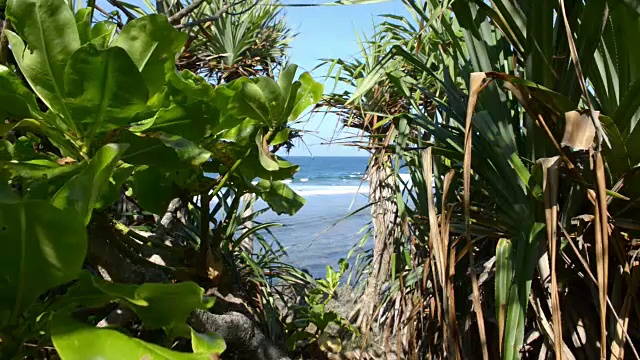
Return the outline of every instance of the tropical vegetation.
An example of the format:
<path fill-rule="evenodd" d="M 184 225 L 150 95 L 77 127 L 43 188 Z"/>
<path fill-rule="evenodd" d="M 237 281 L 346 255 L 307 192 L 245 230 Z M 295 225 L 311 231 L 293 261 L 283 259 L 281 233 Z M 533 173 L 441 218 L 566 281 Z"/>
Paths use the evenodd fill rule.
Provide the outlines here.
<path fill-rule="evenodd" d="M 335 59 L 330 74 L 350 88 L 349 92 L 330 95 L 329 106 L 343 114 L 345 125 L 365 130 L 371 139 L 363 146 L 378 154 L 390 154 L 392 161 L 383 161 L 398 192 L 386 198 L 396 202 L 396 221 L 400 230 L 375 238 L 372 272 L 377 258 L 392 259 L 385 278 L 390 286 L 372 315 L 373 327 L 396 338 L 386 337 L 386 349 L 408 358 L 554 358 L 558 359 L 637 358 L 638 330 L 636 242 L 638 166 L 636 119 L 640 113 L 638 98 L 638 55 L 628 35 L 640 33 L 640 18 L 637 3 L 626 1 L 418 1 L 407 0 L 410 17 L 385 16 L 371 42 L 363 45 L 363 57 L 354 61 Z M 411 177 L 408 185 L 398 173 L 403 165 Z M 384 140 L 373 130 L 386 127 Z M 390 247 L 394 253 L 375 252 Z"/>
<path fill-rule="evenodd" d="M 283 18 L 281 3 L 159 0 L 147 3 L 148 11 L 119 0 L 81 2 L 60 0 L 0 0 L 0 240 L 0 358 L 151 358 L 174 359 L 253 358 L 262 359 L 347 357 L 347 347 L 361 347 L 360 358 L 374 357 L 367 349 L 381 344 L 387 357 L 423 359 L 615 359 L 640 358 L 638 291 L 639 172 L 640 52 L 633 35 L 640 34 L 640 6 L 633 0 L 548 1 L 506 0 L 404 0 L 408 15 L 383 15 L 373 34 L 363 39 L 355 59 L 325 59 L 329 77 L 345 91 L 324 93 L 323 86 L 288 62 L 286 51 L 293 35 Z M 300 167 L 275 154 L 301 134 L 292 125 L 314 104 L 316 110 L 337 113 L 344 126 L 360 130 L 365 140 L 353 142 L 372 154 L 368 171 L 371 226 L 373 250 L 359 253 L 355 279 L 362 295 L 352 315 L 330 309 L 349 266 L 343 260 L 320 281 L 281 261 L 285 253 L 269 230 L 278 224 L 259 222 L 264 211 L 295 215 L 305 201 L 285 184 Z M 259 198 L 267 207 L 255 212 Z"/>
<path fill-rule="evenodd" d="M 124 3 L 115 2 L 130 18 L 125 22 L 112 13 L 107 20 L 95 21 L 98 4 L 85 8 L 60 0 L 12 0 L 2 3 L 3 18 L 0 81 L 1 110 L 0 225 L 3 243 L 1 279 L 0 358 L 134 358 L 215 359 L 228 347 L 226 354 L 241 352 L 260 358 L 273 358 L 283 353 L 271 340 L 276 330 L 266 325 L 283 320 L 273 313 L 274 299 L 264 269 L 270 267 L 277 276 L 289 275 L 289 284 L 309 284 L 310 279 L 278 262 L 278 250 L 266 245 L 261 253 L 240 254 L 239 245 L 250 236 L 266 241 L 258 232 L 274 224 L 265 224 L 239 231 L 260 213 L 243 214 L 259 196 L 275 213 L 294 214 L 305 202 L 284 183 L 299 167 L 273 154 L 272 149 L 291 140 L 289 124 L 320 98 L 323 88 L 306 73 L 299 74 L 295 65 L 282 64 L 275 80 L 273 73 L 251 73 L 254 78 L 232 75 L 216 86 L 185 68 L 180 55 L 193 48 L 187 33 L 179 31 L 167 14 L 132 15 Z M 244 194 L 254 194 L 254 200 L 240 204 Z M 262 315 L 264 331 L 256 325 Z"/>

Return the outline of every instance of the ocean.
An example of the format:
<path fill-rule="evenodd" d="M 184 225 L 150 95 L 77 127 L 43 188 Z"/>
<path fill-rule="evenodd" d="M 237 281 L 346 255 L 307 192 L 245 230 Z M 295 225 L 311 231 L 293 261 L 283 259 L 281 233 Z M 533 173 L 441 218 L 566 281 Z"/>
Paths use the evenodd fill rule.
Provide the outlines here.
<path fill-rule="evenodd" d="M 350 216 L 348 215 L 368 204 L 369 183 L 363 180 L 369 157 L 286 157 L 291 162 L 300 165 L 300 170 L 291 181 L 286 181 L 291 188 L 307 200 L 301 211 L 292 216 L 275 214 L 271 212 L 261 215 L 258 220 L 281 223 L 282 227 L 272 228 L 272 233 L 285 248 L 288 254 L 287 258 L 283 260 L 300 268 L 306 269 L 315 277 L 324 277 L 326 265 L 331 265 L 337 269 L 339 258 L 345 258 L 352 247 L 359 243 L 365 233 L 361 231 L 371 222 L 370 209 L 368 208 Z M 371 248 L 370 240 L 364 248 Z"/>

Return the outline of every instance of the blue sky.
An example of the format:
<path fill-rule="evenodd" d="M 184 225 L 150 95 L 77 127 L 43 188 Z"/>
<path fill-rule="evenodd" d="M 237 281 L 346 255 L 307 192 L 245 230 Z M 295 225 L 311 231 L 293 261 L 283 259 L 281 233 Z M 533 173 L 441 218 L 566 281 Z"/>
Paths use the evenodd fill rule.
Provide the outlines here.
<path fill-rule="evenodd" d="M 319 64 L 321 58 L 338 58 L 349 59 L 358 55 L 359 49 L 356 33 L 367 35 L 372 33 L 374 23 L 379 21 L 378 15 L 385 14 L 403 15 L 407 13 L 401 0 L 392 0 L 384 2 L 360 5 L 339 6 L 303 7 L 286 7 L 286 19 L 297 36 L 291 44 L 290 55 L 290 61 L 296 64 L 302 69 L 310 71 Z M 304 140 L 308 147 L 300 143 L 291 151 L 291 156 L 306 156 L 310 153 L 314 156 L 366 156 L 367 154 L 354 148 L 336 144 L 330 145 L 321 145 L 333 137 L 349 136 L 349 134 L 335 134 L 337 126 L 336 116 L 316 114 L 305 117 L 309 120 L 300 127 L 313 133 L 304 136 Z M 334 0 L 283 0 L 284 4 L 305 4 L 330 2 Z M 313 73 L 315 80 L 325 82 L 326 70 L 321 69 Z M 325 84 L 325 91 L 331 90 L 334 82 L 330 79 Z M 141 0 L 129 0 L 129 2 L 137 4 L 146 9 Z"/>
<path fill-rule="evenodd" d="M 357 33 L 368 35 L 372 33 L 374 22 L 378 22 L 380 14 L 389 14 L 402 15 L 407 13 L 401 0 L 393 0 L 385 2 L 361 5 L 286 8 L 286 18 L 291 27 L 299 34 L 292 43 L 290 52 L 291 62 L 298 64 L 302 69 L 310 70 L 317 66 L 320 58 L 338 58 L 349 59 L 359 54 L 359 46 L 357 40 Z M 320 145 L 323 141 L 314 136 L 305 136 L 305 141 L 309 146 L 309 150 L 301 143 L 290 155 L 309 155 L 309 151 L 315 156 L 340 156 L 367 155 L 365 152 L 341 145 Z M 338 121 L 335 116 L 312 115 L 304 128 L 315 132 L 318 137 L 329 140 L 334 135 Z M 320 69 L 313 74 L 316 80 L 323 82 L 326 70 Z M 320 3 L 324 1 L 294 0 L 284 0 L 284 3 Z M 333 80 L 328 80 L 325 85 L 325 91 L 333 89 Z M 344 136 L 349 134 L 338 134 L 337 137 Z"/>

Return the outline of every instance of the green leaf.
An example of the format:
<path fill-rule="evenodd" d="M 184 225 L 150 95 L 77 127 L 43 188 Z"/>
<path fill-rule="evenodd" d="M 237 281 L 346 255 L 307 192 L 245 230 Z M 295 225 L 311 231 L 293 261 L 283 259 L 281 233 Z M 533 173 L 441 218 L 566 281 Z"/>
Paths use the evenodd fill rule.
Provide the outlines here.
<path fill-rule="evenodd" d="M 609 167 L 609 169 L 614 179 L 619 179 L 623 174 L 631 169 L 630 157 L 627 150 L 627 146 L 618 128 L 612 119 L 606 116 L 602 115 L 598 118 L 601 124 L 606 133 L 606 135 L 610 142 L 611 146 L 603 146 L 603 155 Z M 629 142 L 631 148 L 635 147 L 638 141 Z"/>
<path fill-rule="evenodd" d="M 170 135 L 159 133 L 154 135 L 158 137 L 166 146 L 172 148 L 177 153 L 179 158 L 183 161 L 190 164 L 192 166 L 198 166 L 210 159 L 211 153 L 188 140 L 176 135 Z"/>
<path fill-rule="evenodd" d="M 128 147 L 124 144 L 108 144 L 101 148 L 90 161 L 87 167 L 79 174 L 75 176 L 62 187 L 54 196 L 51 201 L 53 205 L 61 209 L 66 209 L 73 208 L 78 212 L 83 220 L 85 225 L 89 223 L 93 211 L 99 198 L 107 188 L 109 179 L 120 157 Z"/>
<path fill-rule="evenodd" d="M 150 96 L 153 96 L 161 91 L 166 82 L 165 64 L 169 63 L 173 64 L 177 54 L 185 43 L 187 37 L 187 33 L 181 33 L 172 26 L 164 15 L 150 15 L 133 20 L 126 25 L 115 41 L 114 46 L 125 49 L 142 74 L 149 91 Z"/>
<path fill-rule="evenodd" d="M 513 276 L 513 269 L 511 249 L 512 245 L 510 240 L 504 238 L 500 239 L 496 248 L 495 298 L 496 316 L 498 323 L 500 329 L 504 330 L 504 326 L 506 319 L 506 313 L 509 294 Z"/>
<path fill-rule="evenodd" d="M 60 114 L 68 121 L 70 116 L 63 102 L 64 94 L 64 71 L 67 62 L 75 50 L 80 47 L 80 39 L 73 14 L 65 2 L 57 0 L 10 0 L 7 5 L 6 14 L 18 34 L 5 30 L 12 51 L 21 71 L 33 89 L 49 108 Z"/>
<path fill-rule="evenodd" d="M 174 169 L 197 166 L 202 164 L 210 158 L 211 154 L 210 152 L 188 140 L 175 135 L 168 135 L 160 132 L 152 133 L 136 134 L 128 131 L 120 134 L 119 142 L 127 143 L 131 146 L 121 159 L 131 164 L 138 165 L 155 165 L 167 169 Z"/>
<path fill-rule="evenodd" d="M 196 332 L 195 330 L 191 329 L 191 338 L 192 350 L 196 353 L 209 353 L 222 354 L 226 349 L 226 345 L 222 337 L 214 333 L 208 333 L 204 334 Z"/>
<path fill-rule="evenodd" d="M 0 105 L 0 122 L 9 117 L 17 119 L 22 119 L 26 117 L 34 117 L 38 118 L 40 112 L 34 94 L 22 84 L 19 78 L 7 67 L 0 65 Z"/>
<path fill-rule="evenodd" d="M 284 183 L 277 181 L 266 180 L 262 179 L 256 185 L 256 187 L 261 190 L 257 193 L 264 201 L 268 203 L 272 210 L 278 214 L 283 214 L 294 215 L 305 204 L 305 200 Z"/>
<path fill-rule="evenodd" d="M 120 199 L 122 187 L 122 184 L 129 179 L 135 169 L 135 167 L 128 164 L 123 164 L 114 170 L 112 175 L 108 182 L 106 187 L 97 201 L 95 207 L 96 208 L 100 209 L 110 205 L 116 202 Z"/>
<path fill-rule="evenodd" d="M 258 147 L 258 152 L 260 163 L 266 170 L 271 171 L 275 171 L 279 169 L 278 163 L 275 161 L 273 153 L 272 155 L 268 148 L 265 137 L 262 130 L 259 130 L 256 136 L 255 141 Z"/>
<path fill-rule="evenodd" d="M 242 84 L 241 88 L 234 96 L 232 100 L 232 108 L 238 115 L 260 121 L 265 125 L 270 125 L 270 111 L 267 97 L 260 87 L 256 83 L 247 82 Z"/>
<path fill-rule="evenodd" d="M 100 49 L 104 49 L 108 48 L 112 40 L 116 33 L 117 27 L 115 23 L 108 21 L 102 21 L 95 24 L 91 31 L 91 41 L 96 47 Z"/>
<path fill-rule="evenodd" d="M 284 114 L 288 117 L 294 107 L 296 95 L 298 90 L 300 86 L 300 82 L 296 82 L 295 90 L 294 87 L 294 78 L 298 68 L 296 64 L 291 64 L 281 71 L 278 78 L 278 86 L 280 87 L 283 97 L 286 102 L 284 106 Z"/>
<path fill-rule="evenodd" d="M 85 44 L 91 40 L 91 17 L 93 12 L 91 8 L 83 8 L 79 10 L 75 15 L 75 19 L 80 41 L 81 44 Z"/>
<path fill-rule="evenodd" d="M 93 44 L 86 44 L 74 53 L 69 62 L 65 73 L 66 100 L 77 129 L 90 139 L 98 133 L 125 126 L 135 121 L 136 115 L 145 110 L 148 99 L 148 93 L 141 75 L 132 61 L 124 50 L 118 47 L 100 50 Z"/>
<path fill-rule="evenodd" d="M 281 130 L 275 135 L 271 141 L 270 145 L 273 146 L 279 145 L 284 143 L 288 141 L 291 133 L 291 129 L 287 128 Z"/>
<path fill-rule="evenodd" d="M 139 359 L 150 360 L 211 360 L 216 352 L 184 353 L 173 351 L 166 348 L 131 337 L 115 330 L 97 328 L 82 323 L 61 315 L 57 315 L 53 317 L 51 328 L 52 341 L 61 358 L 67 360 L 99 359 L 104 360 Z"/>
<path fill-rule="evenodd" d="M 294 120 L 298 118 L 306 108 L 320 101 L 322 97 L 324 89 L 323 85 L 315 81 L 307 71 L 301 75 L 299 80 L 301 85 L 297 92 L 293 109 L 289 117 L 289 120 Z"/>
<path fill-rule="evenodd" d="M 519 359 L 520 350 L 523 345 L 528 301 L 531 289 L 531 281 L 537 258 L 530 255 L 538 252 L 539 236 L 544 227 L 544 223 L 534 223 L 514 241 L 515 251 L 511 254 L 516 260 L 513 262 L 514 274 L 508 300 L 504 341 L 504 354 L 503 359 Z"/>
<path fill-rule="evenodd" d="M 147 283 L 140 285 L 123 284 L 108 282 L 98 277 L 90 276 L 85 273 L 82 278 L 80 284 L 70 292 L 70 298 L 74 301 L 82 300 L 90 302 L 83 305 L 99 306 L 110 301 L 117 300 L 123 302 L 133 310 L 143 322 L 146 327 L 151 329 L 169 327 L 180 324 L 184 324 L 189 314 L 194 310 L 199 309 L 206 310 L 212 306 L 215 299 L 204 296 L 204 289 L 192 282 L 183 282 L 175 284 L 157 283 Z"/>
<path fill-rule="evenodd" d="M 87 247 L 86 229 L 82 220 L 73 212 L 61 210 L 44 201 L 23 201 L 10 203 L 0 203 L 0 236 L 3 246 L 0 256 L 0 314 L 0 324 L 6 324 L 9 318 L 13 322 L 31 302 L 47 290 L 70 281 L 76 278 L 84 261 Z"/>
<path fill-rule="evenodd" d="M 241 122 L 239 118 L 231 116 L 227 116 L 223 120 L 217 130 L 224 130 L 219 136 L 220 139 L 229 140 L 243 147 L 255 143 L 255 139 L 257 132 L 261 127 L 259 121 L 248 118 L 244 118 Z"/>
<path fill-rule="evenodd" d="M 197 142 L 207 135 L 210 131 L 211 127 L 217 122 L 217 111 L 203 104 L 198 110 L 198 105 L 186 107 L 179 105 L 171 105 L 170 107 L 161 109 L 153 118 L 144 121 L 130 128 L 130 130 L 135 132 L 154 131 L 161 131 L 165 133 L 176 135 Z"/>
<path fill-rule="evenodd" d="M 67 182 L 85 167 L 79 164 L 68 164 L 63 166 L 51 161 L 35 160 L 37 161 L 29 161 L 6 163 L 4 167 L 8 172 L 13 180 L 20 183 L 22 188 L 21 192 L 24 198 L 29 199 L 50 199 Z"/>
<path fill-rule="evenodd" d="M 176 188 L 173 181 L 168 174 L 155 166 L 137 169 L 133 177 L 133 193 L 138 202 L 143 209 L 152 213 L 161 215 L 165 213 L 169 204 L 176 196 Z"/>

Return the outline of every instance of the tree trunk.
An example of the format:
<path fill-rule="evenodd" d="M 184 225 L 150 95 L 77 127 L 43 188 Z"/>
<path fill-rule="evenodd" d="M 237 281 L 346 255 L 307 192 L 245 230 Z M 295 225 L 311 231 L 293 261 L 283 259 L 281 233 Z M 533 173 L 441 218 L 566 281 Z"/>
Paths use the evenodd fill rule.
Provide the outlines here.
<path fill-rule="evenodd" d="M 383 286 L 388 279 L 390 269 L 391 255 L 393 251 L 393 244 L 399 233 L 397 222 L 397 205 L 395 199 L 395 195 L 397 188 L 395 178 L 387 165 L 389 158 L 387 156 L 378 164 L 372 165 L 369 172 L 370 184 L 369 200 L 372 205 L 371 209 L 374 232 L 374 246 L 371 267 L 361 304 L 359 317 L 356 323 L 363 329 L 370 327 L 376 314 L 376 307 L 379 303 L 380 293 Z"/>

